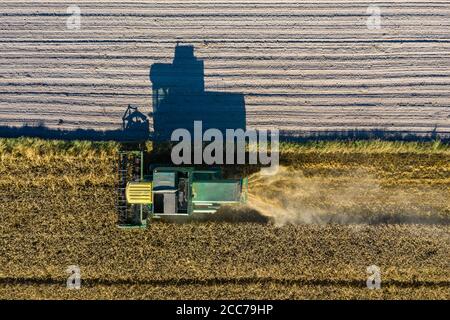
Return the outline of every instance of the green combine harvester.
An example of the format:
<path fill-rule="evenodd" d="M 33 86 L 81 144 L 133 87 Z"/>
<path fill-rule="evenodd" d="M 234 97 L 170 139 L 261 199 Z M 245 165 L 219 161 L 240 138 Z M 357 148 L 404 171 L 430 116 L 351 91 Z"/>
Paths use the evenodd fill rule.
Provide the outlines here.
<path fill-rule="evenodd" d="M 245 203 L 247 200 L 248 178 L 236 179 L 224 179 L 221 169 L 210 169 L 206 170 L 189 167 L 160 166 L 144 163 L 144 151 L 121 151 L 119 155 L 119 175 L 117 208 L 118 212 L 118 225 L 122 228 L 145 228 L 152 218 L 159 218 L 171 216 L 188 216 L 198 213 L 215 213 L 223 204 L 232 205 Z"/>

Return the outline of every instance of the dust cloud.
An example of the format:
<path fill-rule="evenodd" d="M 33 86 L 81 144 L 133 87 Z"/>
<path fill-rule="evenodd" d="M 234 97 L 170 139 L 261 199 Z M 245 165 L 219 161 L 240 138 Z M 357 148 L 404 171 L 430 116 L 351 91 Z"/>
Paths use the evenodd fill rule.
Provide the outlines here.
<path fill-rule="evenodd" d="M 445 214 L 447 198 L 444 191 L 428 186 L 383 186 L 381 180 L 363 169 L 359 169 L 349 172 L 339 173 L 334 176 L 306 176 L 302 170 L 285 167 L 280 167 L 279 172 L 273 176 L 265 176 L 257 173 L 249 177 L 249 197 L 247 206 L 272 219 L 275 224 L 281 226 L 287 224 L 320 224 L 333 223 L 344 224 L 419 223 L 428 224 L 439 223 L 450 224 L 448 214 Z"/>

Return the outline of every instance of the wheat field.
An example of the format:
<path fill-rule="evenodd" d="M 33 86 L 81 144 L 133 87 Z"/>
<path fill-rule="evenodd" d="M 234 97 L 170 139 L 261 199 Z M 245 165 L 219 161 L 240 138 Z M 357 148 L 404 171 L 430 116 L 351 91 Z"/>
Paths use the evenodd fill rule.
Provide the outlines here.
<path fill-rule="evenodd" d="M 0 139 L 0 298 L 5 299 L 194 299 L 242 298 L 305 299 L 450 299 L 450 293 L 450 160 L 450 147 L 441 143 L 338 142 L 281 145 L 281 163 L 298 180 L 285 182 L 286 190 L 297 190 L 294 200 L 279 191 L 279 180 L 268 181 L 265 191 L 257 184 L 259 177 L 250 178 L 251 193 L 257 194 L 275 208 L 299 215 L 287 216 L 273 210 L 265 210 L 265 219 L 246 219 L 247 212 L 235 209 L 201 221 L 179 222 L 155 222 L 144 230 L 122 230 L 117 228 L 114 204 L 115 165 L 118 145 L 113 143 L 47 141 L 36 139 Z M 66 285 L 66 268 L 71 265 L 78 265 L 81 271 L 82 285 L 80 290 L 67 290 Z M 366 289 L 366 268 L 371 265 L 380 266 L 382 282 L 380 291 Z M 355 173 L 364 173 L 372 180 L 368 187 L 364 183 L 348 190 Z M 304 219 L 301 212 L 313 209 L 317 211 L 311 220 Z M 350 196 L 335 201 L 334 197 L 339 191 Z M 280 199 L 277 204 L 270 193 L 278 193 Z M 288 205 L 293 200 L 301 202 L 302 206 Z M 394 197 L 399 192 L 410 197 Z"/>

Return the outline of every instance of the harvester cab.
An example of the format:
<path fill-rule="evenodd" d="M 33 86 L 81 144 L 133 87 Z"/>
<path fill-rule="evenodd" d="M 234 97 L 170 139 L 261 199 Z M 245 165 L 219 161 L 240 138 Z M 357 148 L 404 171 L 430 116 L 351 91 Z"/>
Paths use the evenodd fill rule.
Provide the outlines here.
<path fill-rule="evenodd" d="M 148 165 L 147 170 L 144 161 L 144 151 L 120 151 L 119 167 L 118 206 L 118 226 L 125 228 L 146 227 L 152 218 L 159 218 L 167 216 L 188 216 L 198 213 L 215 213 L 223 204 L 232 205 L 241 204 L 247 202 L 247 178 L 237 179 L 224 179 L 221 169 L 212 169 L 204 170 L 191 167 L 160 166 Z"/>

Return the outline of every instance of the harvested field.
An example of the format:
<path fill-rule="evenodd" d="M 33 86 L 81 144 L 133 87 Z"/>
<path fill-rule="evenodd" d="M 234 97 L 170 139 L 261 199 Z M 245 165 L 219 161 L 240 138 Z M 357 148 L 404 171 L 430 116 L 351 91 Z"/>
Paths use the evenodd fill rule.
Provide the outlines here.
<path fill-rule="evenodd" d="M 391 197 L 384 208 L 381 201 L 362 202 L 361 194 L 337 207 L 330 197 L 324 197 L 318 205 L 323 211 L 327 207 L 329 215 L 346 213 L 366 220 L 346 222 L 338 220 L 325 223 L 291 220 L 278 223 L 224 218 L 185 223 L 156 222 L 144 230 L 120 230 L 115 227 L 114 191 L 116 143 L 63 142 L 28 139 L 0 139 L 0 210 L 2 218 L 0 225 L 0 298 L 89 298 L 150 298 L 163 299 L 198 298 L 343 298 L 404 299 L 409 298 L 450 299 L 450 147 L 437 143 L 385 143 L 381 142 L 325 143 L 298 145 L 282 144 L 281 159 L 285 167 L 302 173 L 300 179 L 321 179 L 321 193 L 345 188 L 358 170 L 369 172 L 384 195 L 401 191 L 410 194 L 409 200 L 396 202 Z M 366 289 L 366 267 L 373 264 L 378 265 L 382 272 L 382 290 Z M 79 265 L 82 275 L 82 289 L 73 291 L 65 289 L 68 265 Z M 365 219 L 386 209 L 390 209 L 383 219 Z M 311 194 L 301 197 L 306 206 L 312 206 Z M 414 221 L 404 220 L 409 210 L 418 219 Z"/>
<path fill-rule="evenodd" d="M 254 128 L 276 127 L 291 131 L 358 129 L 370 130 L 376 128 L 417 133 L 436 131 L 441 133 L 450 132 L 450 72 L 449 31 L 450 5 L 448 1 L 392 1 L 380 3 L 355 1 L 235 1 L 177 0 L 126 2 L 112 0 L 76 2 L 81 11 L 81 29 L 70 31 L 67 27 L 69 1 L 5 1 L 0 2 L 0 125 L 43 124 L 50 127 L 109 129 L 118 128 L 125 106 L 131 103 L 139 105 L 147 112 L 153 111 L 149 70 L 152 63 L 172 61 L 176 42 L 195 45 L 196 56 L 205 61 L 205 86 L 208 91 L 243 93 L 245 97 L 247 126 Z M 367 29 L 367 7 L 372 4 L 380 6 L 382 29 Z"/>

